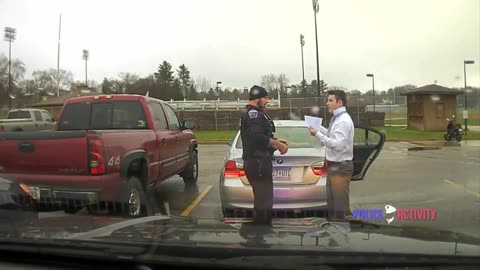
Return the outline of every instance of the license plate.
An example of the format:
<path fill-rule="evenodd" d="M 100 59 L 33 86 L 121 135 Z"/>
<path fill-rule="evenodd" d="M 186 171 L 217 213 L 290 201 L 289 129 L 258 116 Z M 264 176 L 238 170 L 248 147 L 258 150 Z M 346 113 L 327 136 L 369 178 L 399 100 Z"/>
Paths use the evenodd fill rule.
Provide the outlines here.
<path fill-rule="evenodd" d="M 274 168 L 272 173 L 272 177 L 276 179 L 289 179 L 291 175 L 291 168 Z"/>
<path fill-rule="evenodd" d="M 40 189 L 37 187 L 29 187 L 29 190 L 30 188 L 32 198 L 36 200 L 40 200 Z"/>

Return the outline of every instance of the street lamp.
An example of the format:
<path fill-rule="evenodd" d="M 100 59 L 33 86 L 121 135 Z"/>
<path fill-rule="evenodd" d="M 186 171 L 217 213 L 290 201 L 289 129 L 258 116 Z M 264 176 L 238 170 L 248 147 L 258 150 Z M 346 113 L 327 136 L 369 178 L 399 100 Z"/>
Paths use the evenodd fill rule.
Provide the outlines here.
<path fill-rule="evenodd" d="M 317 75 L 317 99 L 320 95 L 320 83 L 319 66 L 319 62 L 318 43 L 317 26 L 317 22 L 316 15 L 319 11 L 319 7 L 318 0 L 312 0 L 313 9 L 314 11 L 315 29 L 316 48 L 316 57 Z"/>
<path fill-rule="evenodd" d="M 367 77 L 371 77 L 372 78 L 372 82 L 373 98 L 373 110 L 375 113 L 375 96 L 374 81 L 374 74 L 366 74 Z"/>
<path fill-rule="evenodd" d="M 4 40 L 8 42 L 9 42 L 9 58 L 8 77 L 8 88 L 9 86 L 8 95 L 11 97 L 12 95 L 12 91 L 11 72 L 11 43 L 15 40 L 16 34 L 16 29 L 14 28 L 9 27 L 5 27 L 4 31 L 5 33 Z M 9 99 L 9 108 L 11 111 L 12 107 L 12 98 Z"/>
<path fill-rule="evenodd" d="M 303 48 L 305 44 L 304 35 L 302 34 L 300 34 L 300 38 L 301 52 L 302 70 L 302 88 L 304 99 L 304 107 L 305 105 L 306 94 L 305 91 L 305 84 L 304 65 L 304 61 Z"/>
<path fill-rule="evenodd" d="M 83 53 L 82 58 L 84 61 L 85 59 L 85 81 L 86 87 L 88 87 L 87 68 L 87 64 L 89 57 L 89 51 L 85 49 L 81 52 Z"/>
<path fill-rule="evenodd" d="M 467 99 L 467 88 L 466 69 L 466 65 L 469 64 L 474 64 L 474 61 L 472 60 L 464 60 L 464 92 L 465 90 L 464 97 L 464 113 L 463 113 L 465 125 L 465 136 L 468 129 L 468 116 Z"/>

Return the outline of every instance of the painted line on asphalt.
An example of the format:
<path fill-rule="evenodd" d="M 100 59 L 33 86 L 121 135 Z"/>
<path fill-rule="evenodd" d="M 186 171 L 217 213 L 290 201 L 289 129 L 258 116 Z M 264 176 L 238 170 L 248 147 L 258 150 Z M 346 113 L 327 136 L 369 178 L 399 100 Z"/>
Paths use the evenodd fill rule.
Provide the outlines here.
<path fill-rule="evenodd" d="M 199 203 L 208 193 L 211 189 L 212 189 L 213 185 L 210 185 L 206 187 L 205 190 L 200 193 L 192 202 L 181 214 L 182 217 L 184 217 L 188 216 L 191 212 Z"/>
<path fill-rule="evenodd" d="M 453 185 L 457 187 L 464 188 L 465 190 L 465 191 L 478 197 L 480 197 L 480 193 L 478 192 L 473 191 L 460 184 L 454 182 L 454 181 L 446 179 L 442 180 L 446 183 Z"/>

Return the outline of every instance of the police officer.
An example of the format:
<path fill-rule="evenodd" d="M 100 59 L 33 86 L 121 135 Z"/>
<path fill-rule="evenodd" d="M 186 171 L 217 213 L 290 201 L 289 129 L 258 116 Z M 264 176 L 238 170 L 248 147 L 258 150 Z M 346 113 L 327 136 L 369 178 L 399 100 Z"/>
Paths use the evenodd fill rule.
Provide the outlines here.
<path fill-rule="evenodd" d="M 272 219 L 273 197 L 272 162 L 274 150 L 278 150 L 283 156 L 288 150 L 288 144 L 286 140 L 276 139 L 274 137 L 275 127 L 272 120 L 265 111 L 266 106 L 270 101 L 267 91 L 262 87 L 255 85 L 250 89 L 249 96 L 249 103 L 246 107 L 246 111 L 241 119 L 241 137 L 243 145 L 243 151 L 244 169 L 248 180 L 252 186 L 254 197 L 254 220 L 253 224 L 271 226 Z"/>

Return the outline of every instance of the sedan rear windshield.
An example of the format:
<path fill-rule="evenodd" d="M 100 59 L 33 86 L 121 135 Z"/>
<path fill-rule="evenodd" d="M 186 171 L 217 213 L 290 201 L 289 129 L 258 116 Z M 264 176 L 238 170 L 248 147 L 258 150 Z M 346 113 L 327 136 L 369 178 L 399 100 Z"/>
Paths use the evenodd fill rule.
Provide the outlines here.
<path fill-rule="evenodd" d="M 307 128 L 305 127 L 276 127 L 276 131 L 274 136 L 279 139 L 284 139 L 288 141 L 288 148 L 317 148 L 322 147 L 319 141 L 315 137 L 311 136 Z M 237 142 L 236 147 L 242 149 L 242 141 L 240 136 Z"/>
<path fill-rule="evenodd" d="M 139 101 L 110 101 L 108 102 L 101 101 L 97 102 L 74 103 L 66 105 L 66 106 L 59 122 L 58 129 L 61 130 L 84 130 L 95 129 L 99 130 L 106 129 L 149 129 L 143 108 Z"/>

